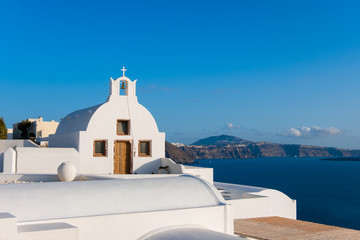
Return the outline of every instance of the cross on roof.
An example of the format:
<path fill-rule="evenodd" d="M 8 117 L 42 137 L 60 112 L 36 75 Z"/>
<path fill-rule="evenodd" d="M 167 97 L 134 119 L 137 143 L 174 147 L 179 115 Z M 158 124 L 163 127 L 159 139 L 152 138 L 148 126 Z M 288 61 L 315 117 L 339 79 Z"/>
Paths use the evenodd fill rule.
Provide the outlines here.
<path fill-rule="evenodd" d="M 125 76 L 125 71 L 127 71 L 127 69 L 125 69 L 124 65 L 123 68 L 120 70 L 123 71 L 123 76 Z"/>

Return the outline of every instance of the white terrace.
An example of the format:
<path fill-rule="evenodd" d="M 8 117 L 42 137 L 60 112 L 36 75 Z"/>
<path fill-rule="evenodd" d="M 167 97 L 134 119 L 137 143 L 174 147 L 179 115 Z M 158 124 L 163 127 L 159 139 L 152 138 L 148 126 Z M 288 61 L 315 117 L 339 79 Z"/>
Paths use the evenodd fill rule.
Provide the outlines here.
<path fill-rule="evenodd" d="M 123 76 L 114 80 L 110 79 L 110 93 L 106 102 L 95 106 L 75 111 L 62 119 L 54 135 L 49 135 L 49 148 L 37 147 L 25 141 L 21 142 L 0 141 L 0 151 L 0 186 L 0 239 L 164 239 L 176 236 L 180 239 L 213 239 L 240 239 L 234 237 L 234 219 L 258 217 L 277 216 L 296 219 L 296 202 L 279 191 L 261 188 L 223 183 L 213 183 L 213 169 L 180 165 L 165 156 L 165 133 L 159 132 L 156 122 L 150 112 L 137 101 L 136 90 L 136 83 L 125 76 L 126 69 L 123 67 Z M 60 182 L 57 173 L 62 171 L 60 166 L 64 162 L 73 167 L 73 182 Z"/>

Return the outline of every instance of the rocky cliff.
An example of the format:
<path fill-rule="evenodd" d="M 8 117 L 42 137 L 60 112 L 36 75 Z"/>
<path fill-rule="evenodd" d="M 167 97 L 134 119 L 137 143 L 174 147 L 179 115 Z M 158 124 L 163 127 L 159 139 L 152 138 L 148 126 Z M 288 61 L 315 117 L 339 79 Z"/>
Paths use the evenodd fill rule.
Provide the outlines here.
<path fill-rule="evenodd" d="M 290 144 L 281 144 L 261 142 L 253 142 L 232 136 L 222 135 L 200 140 L 190 145 L 180 147 L 176 147 L 168 142 L 166 146 L 168 155 L 169 156 L 176 161 L 181 162 L 191 162 L 195 159 L 219 159 L 223 158 L 226 159 L 268 157 L 360 157 L 360 150 L 356 150 L 342 149 L 330 147 L 323 147 L 302 145 Z M 172 149 L 169 152 L 168 149 Z"/>
<path fill-rule="evenodd" d="M 191 156 L 185 151 L 168 142 L 165 142 L 165 156 L 174 160 L 175 162 L 180 163 L 193 163 L 194 159 L 192 156 Z"/>

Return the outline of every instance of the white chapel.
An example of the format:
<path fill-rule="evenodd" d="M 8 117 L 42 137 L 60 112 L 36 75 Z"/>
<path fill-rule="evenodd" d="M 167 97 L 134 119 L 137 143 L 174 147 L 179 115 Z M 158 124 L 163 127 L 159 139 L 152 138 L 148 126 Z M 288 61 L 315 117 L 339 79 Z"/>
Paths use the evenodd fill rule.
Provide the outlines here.
<path fill-rule="evenodd" d="M 165 157 L 165 133 L 159 132 L 156 122 L 150 112 L 138 102 L 136 94 L 136 80 L 132 81 L 125 76 L 126 69 L 122 68 L 123 76 L 116 79 L 117 80 L 110 79 L 110 92 L 106 102 L 95 106 L 73 112 L 68 115 L 61 121 L 55 134 L 50 136 L 49 147 L 60 148 L 74 148 L 79 152 L 78 161 L 78 169 L 81 172 L 92 173 L 101 173 L 105 174 L 110 173 L 118 174 L 143 173 L 157 173 L 159 164 L 156 160 Z"/>

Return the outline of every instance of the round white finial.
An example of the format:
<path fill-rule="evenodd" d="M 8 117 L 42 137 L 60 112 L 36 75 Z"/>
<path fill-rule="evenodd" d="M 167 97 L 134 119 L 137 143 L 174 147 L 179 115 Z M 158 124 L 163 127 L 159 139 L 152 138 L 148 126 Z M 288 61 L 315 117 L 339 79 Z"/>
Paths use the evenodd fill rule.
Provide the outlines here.
<path fill-rule="evenodd" d="M 123 76 L 125 76 L 125 71 L 127 71 L 127 69 L 125 69 L 124 65 L 123 68 L 120 70 L 123 71 Z"/>

